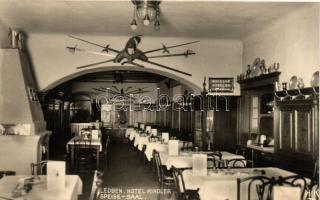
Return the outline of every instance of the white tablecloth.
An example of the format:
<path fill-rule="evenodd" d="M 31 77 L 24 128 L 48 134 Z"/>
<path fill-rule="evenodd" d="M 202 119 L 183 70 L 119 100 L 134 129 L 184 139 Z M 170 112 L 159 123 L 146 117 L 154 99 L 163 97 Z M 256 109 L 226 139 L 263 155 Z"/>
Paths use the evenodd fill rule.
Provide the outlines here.
<path fill-rule="evenodd" d="M 135 148 L 136 147 L 141 151 L 142 151 L 143 145 L 147 144 L 149 141 L 149 136 L 142 136 L 138 134 L 136 134 L 134 144 Z"/>
<path fill-rule="evenodd" d="M 91 141 L 91 145 L 94 146 L 99 146 L 99 150 L 101 153 L 102 149 L 101 139 L 92 139 Z M 67 152 L 69 152 L 69 150 L 68 146 L 70 145 L 74 145 L 74 140 L 78 137 L 74 137 L 67 143 L 66 148 Z M 85 142 L 83 141 L 81 142 L 79 143 L 81 144 L 85 144 Z"/>
<path fill-rule="evenodd" d="M 168 144 L 162 144 L 159 142 L 149 142 L 145 145 L 147 145 L 146 148 L 145 154 L 147 158 L 150 161 L 151 160 L 153 155 L 152 156 L 153 150 L 155 150 L 159 152 L 168 152 Z"/>
<path fill-rule="evenodd" d="M 193 176 L 192 170 L 184 170 L 183 175 L 186 189 L 195 189 L 200 188 L 199 193 L 201 200 L 223 200 L 227 199 L 232 200 L 236 200 L 237 191 L 237 187 L 236 178 L 244 178 L 250 176 L 256 176 L 262 174 L 258 172 L 254 172 L 254 169 L 264 170 L 267 173 L 263 176 L 271 177 L 286 176 L 294 175 L 294 173 L 284 170 L 277 168 L 244 168 L 242 169 L 231 169 L 230 172 L 234 173 L 226 175 L 227 170 L 220 171 L 219 173 L 215 173 L 211 171 L 208 172 L 209 176 Z M 241 193 L 241 199 L 248 199 L 247 192 L 248 184 L 242 184 L 240 189 Z M 252 200 L 257 200 L 255 186 L 252 186 L 251 194 Z"/>
<path fill-rule="evenodd" d="M 26 195 L 26 199 L 35 200 L 58 200 L 56 199 L 63 200 L 77 200 L 79 195 L 83 194 L 82 193 L 82 182 L 79 176 L 75 175 L 66 175 L 66 189 L 61 191 L 62 190 L 51 190 L 47 189 L 46 184 L 46 176 L 40 176 L 40 183 L 33 186 L 32 190 Z M 18 180 L 27 176 L 20 175 L 18 176 L 7 176 L 1 179 L 0 182 L 0 196 L 14 199 L 11 197 L 12 191 L 16 186 L 18 182 Z M 22 200 L 25 198 L 20 197 L 18 198 L 13 198 L 16 200 Z"/>
<path fill-rule="evenodd" d="M 160 156 L 162 164 L 165 165 L 166 165 L 167 169 L 169 169 L 173 166 L 175 166 L 177 168 L 192 168 L 192 154 L 195 153 L 202 153 L 200 152 L 179 152 L 181 153 L 177 156 L 169 156 L 167 152 L 160 152 Z M 222 160 L 238 159 L 244 159 L 244 157 L 240 155 L 234 154 L 227 152 L 222 151 L 221 153 L 222 155 Z M 201 152 L 204 153 L 211 153 L 209 152 Z"/>
<path fill-rule="evenodd" d="M 226 160 L 237 159 L 246 159 L 241 155 L 239 155 L 224 151 L 221 152 L 222 156 L 222 160 Z"/>
<path fill-rule="evenodd" d="M 158 141 L 156 142 L 148 142 L 147 144 L 145 153 L 148 160 L 150 161 L 152 159 L 152 155 L 154 149 L 155 150 L 159 152 L 163 152 L 167 153 L 168 151 L 168 144 L 162 143 Z M 179 144 L 180 150 L 183 146 L 183 141 L 179 141 Z"/>
<path fill-rule="evenodd" d="M 99 122 L 91 122 L 89 123 L 71 123 L 70 125 L 71 129 L 71 133 L 74 133 L 76 137 L 77 136 L 78 136 L 81 130 L 81 129 L 91 127 L 89 126 L 94 126 L 97 128 L 95 129 L 100 129 L 100 125 Z"/>
<path fill-rule="evenodd" d="M 125 137 L 128 138 L 129 138 L 132 131 L 134 131 L 134 129 L 132 128 L 127 128 L 126 130 Z"/>
<path fill-rule="evenodd" d="M 137 130 L 132 130 L 131 132 L 130 130 L 129 139 L 131 141 L 133 141 L 134 137 L 135 139 L 136 134 L 139 134 L 135 131 Z"/>

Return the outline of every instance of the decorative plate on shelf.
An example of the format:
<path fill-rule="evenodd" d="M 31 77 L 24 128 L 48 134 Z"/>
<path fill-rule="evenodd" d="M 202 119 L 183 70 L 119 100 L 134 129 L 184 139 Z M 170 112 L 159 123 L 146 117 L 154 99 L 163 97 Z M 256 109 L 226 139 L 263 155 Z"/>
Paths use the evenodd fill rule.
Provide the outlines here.
<path fill-rule="evenodd" d="M 312 76 L 312 77 L 310 85 L 311 83 L 311 87 L 319 87 L 319 71 L 315 71 L 317 72 L 314 72 Z"/>
<path fill-rule="evenodd" d="M 297 89 L 299 81 L 298 80 L 297 76 L 292 76 L 289 83 L 289 90 Z"/>
<path fill-rule="evenodd" d="M 261 61 L 260 58 L 256 58 L 253 63 L 252 66 L 251 72 L 251 76 L 254 77 L 259 75 L 261 71 L 260 68 Z"/>
<path fill-rule="evenodd" d="M 297 87 L 300 89 L 304 88 L 304 83 L 302 78 L 299 78 L 298 81 Z"/>

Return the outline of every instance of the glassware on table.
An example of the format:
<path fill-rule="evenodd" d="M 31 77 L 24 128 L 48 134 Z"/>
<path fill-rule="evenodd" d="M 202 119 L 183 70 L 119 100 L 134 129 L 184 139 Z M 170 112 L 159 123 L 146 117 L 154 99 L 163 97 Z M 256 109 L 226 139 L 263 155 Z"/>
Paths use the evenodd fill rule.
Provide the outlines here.
<path fill-rule="evenodd" d="M 227 174 L 228 175 L 232 174 L 231 171 L 230 164 L 229 166 L 226 162 L 227 167 L 226 165 L 227 169 L 226 175 Z"/>

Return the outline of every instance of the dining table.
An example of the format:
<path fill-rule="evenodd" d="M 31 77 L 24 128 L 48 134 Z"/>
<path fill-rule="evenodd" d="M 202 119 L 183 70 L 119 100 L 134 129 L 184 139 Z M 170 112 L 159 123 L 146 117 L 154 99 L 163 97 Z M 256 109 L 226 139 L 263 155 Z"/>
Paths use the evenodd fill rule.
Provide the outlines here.
<path fill-rule="evenodd" d="M 19 200 L 58 200 L 56 199 L 63 200 L 77 200 L 79 195 L 83 194 L 82 193 L 83 184 L 82 181 L 78 175 L 66 175 L 65 182 L 65 189 L 47 188 L 47 176 L 43 175 L 39 175 L 40 180 L 36 183 L 32 184 L 32 188 L 29 192 L 22 196 L 18 197 L 12 197 L 12 191 L 14 191 L 19 181 L 24 178 L 29 177 L 28 175 L 17 175 L 15 176 L 6 176 L 0 179 L 0 199 Z"/>
<path fill-rule="evenodd" d="M 150 162 L 153 157 L 153 150 L 155 150 L 159 152 L 168 152 L 168 145 L 167 143 L 155 142 L 149 142 L 146 144 L 146 148 L 145 153 L 146 157 Z"/>
<path fill-rule="evenodd" d="M 151 142 L 149 141 L 146 145 L 146 147 L 145 154 L 149 162 L 153 157 L 153 150 L 160 152 L 158 153 L 163 152 L 167 153 L 168 151 L 169 146 L 168 143 L 166 143 L 159 141 L 155 142 Z M 192 142 L 180 141 L 179 142 L 179 149 L 182 149 L 184 143 L 188 143 L 188 145 L 192 146 Z"/>
<path fill-rule="evenodd" d="M 206 151 L 201 151 L 197 152 L 191 151 L 181 151 L 180 150 L 179 155 L 169 155 L 168 152 L 162 151 L 164 152 L 160 152 L 160 157 L 162 164 L 166 166 L 168 170 L 173 166 L 177 168 L 192 168 L 193 164 L 192 155 L 195 154 L 211 154 L 214 152 Z M 226 160 L 237 159 L 243 159 L 245 158 L 241 155 L 239 155 L 224 151 L 221 151 L 221 160 L 228 161 Z"/>
<path fill-rule="evenodd" d="M 128 133 L 129 135 L 129 140 L 132 141 L 135 139 L 136 135 L 136 134 L 140 134 L 135 130 L 134 129 L 132 130 Z"/>
<path fill-rule="evenodd" d="M 125 133 L 125 137 L 128 138 L 129 138 L 132 131 L 134 131 L 134 129 L 132 128 L 127 128 Z"/>
<path fill-rule="evenodd" d="M 86 142 L 82 137 L 76 136 L 69 140 L 66 146 L 67 153 L 70 153 L 71 157 L 71 166 L 74 166 L 75 160 L 75 140 L 79 139 L 83 139 L 79 141 L 80 146 L 81 145 L 84 145 Z M 101 152 L 103 148 L 102 149 L 101 137 L 97 138 L 99 139 L 89 139 L 91 140 L 90 143 L 91 148 L 95 149 L 96 151 L 96 162 L 97 168 L 99 167 L 100 159 L 99 153 Z"/>
<path fill-rule="evenodd" d="M 149 141 L 149 136 L 148 136 L 145 134 L 137 134 L 135 135 L 134 146 L 138 148 L 138 150 L 142 151 L 144 145 L 146 145 Z"/>
<path fill-rule="evenodd" d="M 278 168 L 269 167 L 267 168 L 240 168 L 226 169 L 212 170 L 208 170 L 207 176 L 200 176 L 194 175 L 192 169 L 188 169 L 183 171 L 183 177 L 186 189 L 194 190 L 199 189 L 200 200 L 237 200 L 237 178 L 244 178 L 252 176 L 258 176 L 262 175 L 270 178 L 282 176 L 283 177 L 288 176 L 295 175 L 295 173 Z M 241 185 L 240 189 L 241 199 L 248 199 L 248 183 Z M 251 195 L 251 200 L 256 200 L 258 199 L 255 188 L 256 187 L 252 186 Z"/>
<path fill-rule="evenodd" d="M 80 133 L 82 129 L 86 129 L 92 126 L 96 126 L 94 127 L 98 129 L 100 128 L 100 123 L 98 122 L 90 122 L 88 123 L 71 123 L 70 125 L 71 133 L 75 135 L 76 136 L 80 135 Z"/>

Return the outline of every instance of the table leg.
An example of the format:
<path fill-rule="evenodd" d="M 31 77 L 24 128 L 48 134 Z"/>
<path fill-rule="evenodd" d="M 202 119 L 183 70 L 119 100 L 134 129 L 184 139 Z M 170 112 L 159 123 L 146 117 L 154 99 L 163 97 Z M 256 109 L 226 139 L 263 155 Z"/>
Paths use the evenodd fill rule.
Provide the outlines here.
<path fill-rule="evenodd" d="M 99 153 L 99 149 L 100 151 L 98 144 L 96 148 L 97 152 L 97 156 L 96 161 L 97 169 L 98 171 L 100 167 L 99 162 L 99 157 L 100 159 Z"/>
<path fill-rule="evenodd" d="M 73 171 L 75 169 L 74 162 L 75 164 L 74 159 L 74 146 L 72 145 L 70 145 L 71 157 L 71 166 Z"/>
<path fill-rule="evenodd" d="M 252 160 L 252 167 L 254 167 L 254 162 L 255 160 L 254 155 L 254 151 L 255 150 L 251 149 L 252 153 L 251 154 L 252 158 L 251 156 Z"/>

